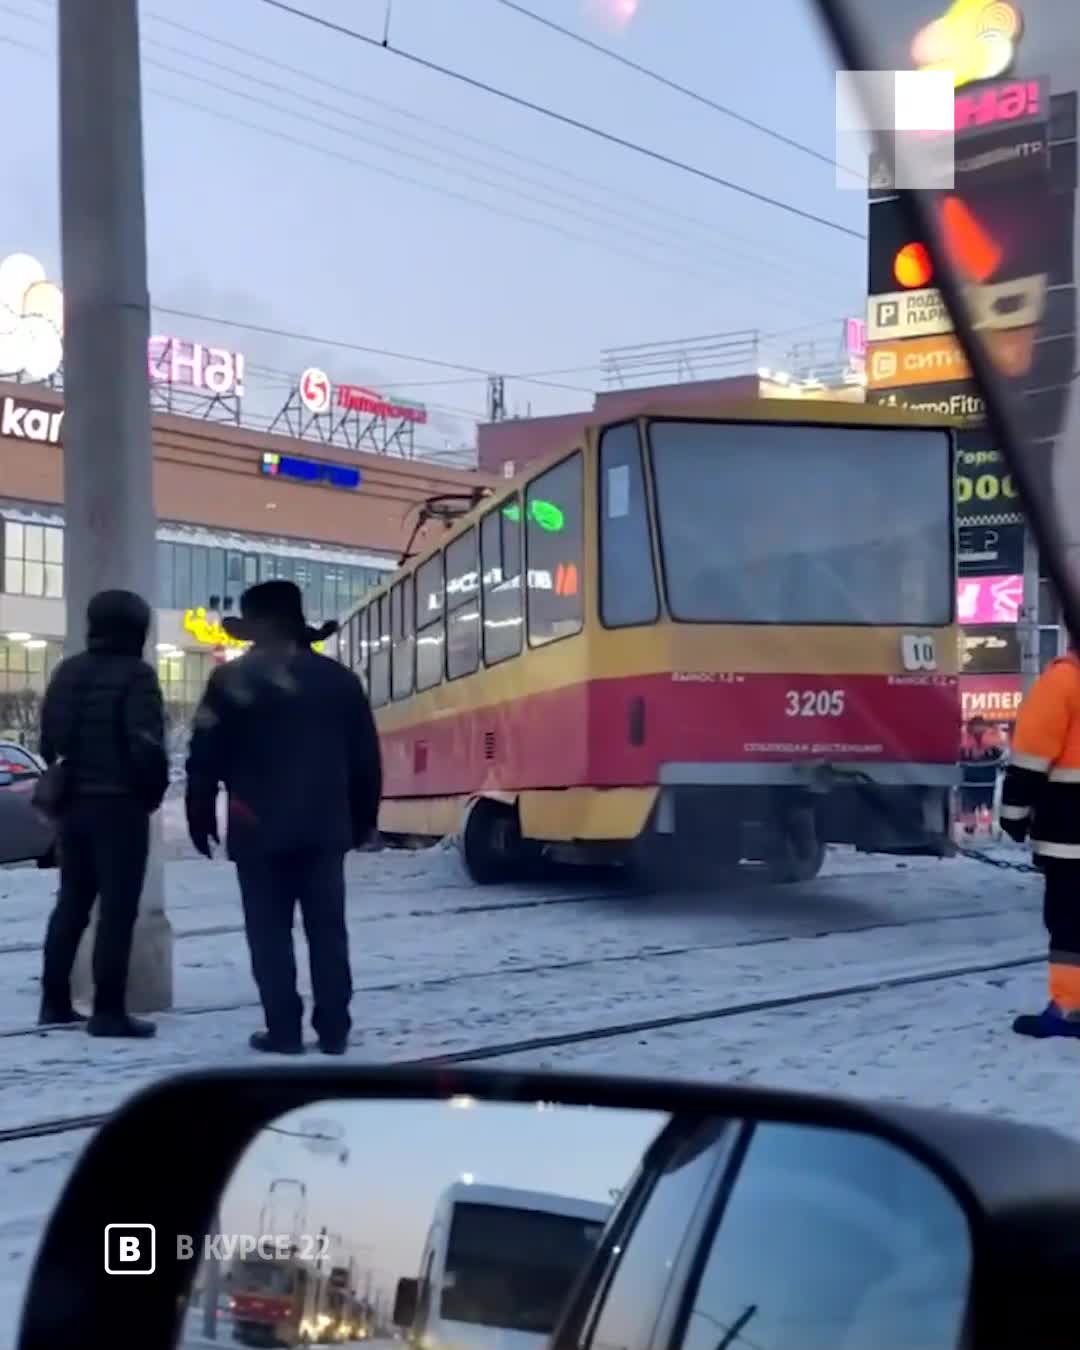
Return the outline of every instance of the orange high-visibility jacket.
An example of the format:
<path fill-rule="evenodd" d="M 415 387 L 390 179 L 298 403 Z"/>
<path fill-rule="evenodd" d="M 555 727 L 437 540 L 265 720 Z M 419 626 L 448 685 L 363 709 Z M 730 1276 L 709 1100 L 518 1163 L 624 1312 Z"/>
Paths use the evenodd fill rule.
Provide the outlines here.
<path fill-rule="evenodd" d="M 1032 850 L 1043 856 L 1080 861 L 1080 657 L 1071 653 L 1052 662 L 1031 688 L 1019 712 L 1003 786 L 1001 814 L 1003 820 L 1029 820 Z"/>

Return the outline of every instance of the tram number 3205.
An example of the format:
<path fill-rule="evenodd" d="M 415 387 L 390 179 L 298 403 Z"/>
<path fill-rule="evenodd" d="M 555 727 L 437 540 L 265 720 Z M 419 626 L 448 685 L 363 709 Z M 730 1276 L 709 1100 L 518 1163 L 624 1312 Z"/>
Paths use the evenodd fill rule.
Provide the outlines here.
<path fill-rule="evenodd" d="M 785 697 L 785 712 L 788 717 L 838 717 L 844 714 L 846 703 L 845 690 L 787 690 Z"/>

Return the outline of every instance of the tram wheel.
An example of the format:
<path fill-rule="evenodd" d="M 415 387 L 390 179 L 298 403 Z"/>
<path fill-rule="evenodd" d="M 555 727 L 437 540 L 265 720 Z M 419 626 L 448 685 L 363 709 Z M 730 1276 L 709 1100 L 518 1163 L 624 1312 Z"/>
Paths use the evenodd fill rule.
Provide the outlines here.
<path fill-rule="evenodd" d="M 819 830 L 815 813 L 811 810 L 800 810 L 783 821 L 775 836 L 775 850 L 766 861 L 766 870 L 769 881 L 775 884 L 792 884 L 813 880 L 819 873 L 826 858 L 826 845 Z"/>
<path fill-rule="evenodd" d="M 492 885 L 514 880 L 526 870 L 528 851 L 522 840 L 516 811 L 503 804 L 481 797 L 471 805 L 461 838 L 461 848 L 464 864 L 472 880 L 479 885 Z"/>

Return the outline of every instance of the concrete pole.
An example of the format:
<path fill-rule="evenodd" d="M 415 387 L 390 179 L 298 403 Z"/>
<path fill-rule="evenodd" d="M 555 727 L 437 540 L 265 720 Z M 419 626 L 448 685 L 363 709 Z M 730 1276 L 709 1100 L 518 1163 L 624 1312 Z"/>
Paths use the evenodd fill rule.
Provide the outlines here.
<path fill-rule="evenodd" d="M 154 600 L 156 552 L 147 352 L 149 329 L 137 0 L 59 0 L 60 167 L 65 344 L 64 375 L 65 410 L 64 451 L 66 645 L 69 655 L 85 645 L 85 611 L 90 596 L 103 588 L 127 588 Z M 135 934 L 128 988 L 128 1011 L 154 1011 L 172 1007 L 172 932 L 166 916 L 159 826 L 154 822 L 151 856 Z M 91 995 L 87 935 L 73 977 L 73 997 L 85 1003 Z M 149 659 L 156 664 L 156 634 L 151 632 Z"/>

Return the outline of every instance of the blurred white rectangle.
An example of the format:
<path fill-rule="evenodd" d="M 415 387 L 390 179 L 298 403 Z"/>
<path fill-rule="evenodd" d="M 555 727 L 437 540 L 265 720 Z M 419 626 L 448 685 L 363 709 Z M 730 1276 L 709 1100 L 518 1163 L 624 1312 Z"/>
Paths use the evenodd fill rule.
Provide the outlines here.
<path fill-rule="evenodd" d="M 875 146 L 871 189 L 946 190 L 955 187 L 955 92 L 949 71 L 855 71 L 836 73 L 836 187 L 841 190 L 865 186 L 852 183 L 838 166 L 854 152 L 864 152 L 867 139 Z"/>

